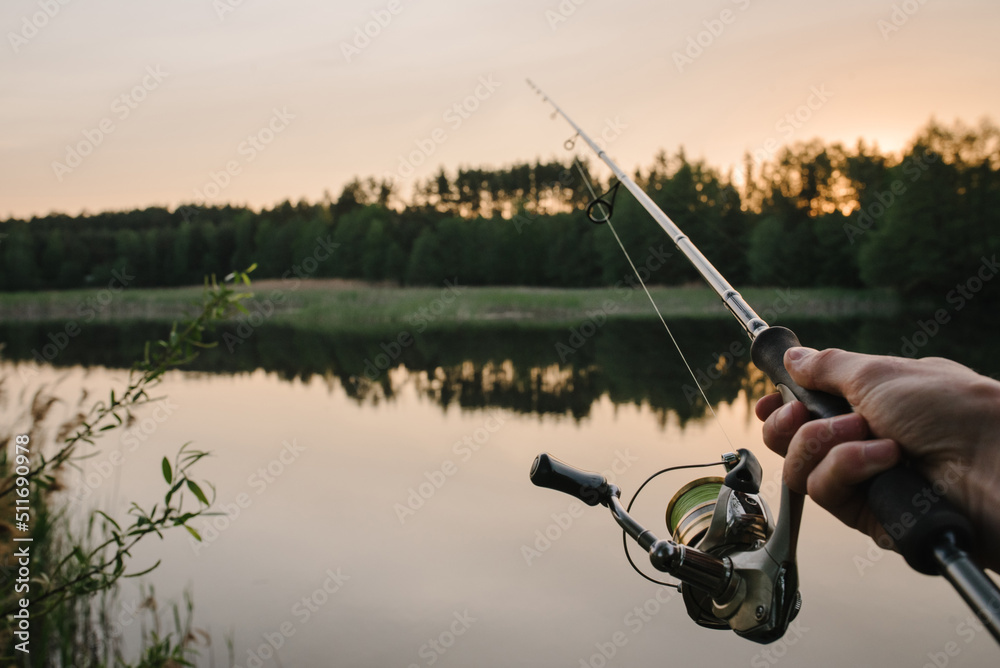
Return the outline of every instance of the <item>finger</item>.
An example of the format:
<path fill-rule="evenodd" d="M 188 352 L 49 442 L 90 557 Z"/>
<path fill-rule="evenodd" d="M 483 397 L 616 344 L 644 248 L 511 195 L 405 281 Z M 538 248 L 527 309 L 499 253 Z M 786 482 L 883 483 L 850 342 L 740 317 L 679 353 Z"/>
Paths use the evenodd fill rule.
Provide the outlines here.
<path fill-rule="evenodd" d="M 814 501 L 849 526 L 861 530 L 877 540 L 884 540 L 884 531 L 868 508 L 865 494 L 861 484 L 876 475 L 895 466 L 901 460 L 901 449 L 897 443 L 889 439 L 875 439 L 877 440 L 844 442 L 837 445 L 815 467 L 807 479 L 806 491 Z"/>
<path fill-rule="evenodd" d="M 810 475 L 834 447 L 842 443 L 866 439 L 869 434 L 867 424 L 859 414 L 852 413 L 829 418 L 808 422 L 799 428 L 788 447 L 784 469 L 784 478 L 790 489 L 804 493 L 807 491 L 807 481 Z"/>
<path fill-rule="evenodd" d="M 774 411 L 781 407 L 783 400 L 779 393 L 774 393 L 762 397 L 757 403 L 755 407 L 755 414 L 761 421 L 765 421 Z"/>
<path fill-rule="evenodd" d="M 818 351 L 808 348 L 792 348 L 785 352 L 784 364 L 794 380 L 804 387 L 820 390 L 844 397 L 854 406 L 860 405 L 868 392 L 884 380 L 897 375 L 903 366 L 912 361 L 898 358 L 853 353 L 834 348 Z"/>
<path fill-rule="evenodd" d="M 797 430 L 810 419 L 808 411 L 802 402 L 794 401 L 780 407 L 768 416 L 762 428 L 762 434 L 765 444 L 773 451 L 780 455 L 785 456 L 788 447 Z"/>

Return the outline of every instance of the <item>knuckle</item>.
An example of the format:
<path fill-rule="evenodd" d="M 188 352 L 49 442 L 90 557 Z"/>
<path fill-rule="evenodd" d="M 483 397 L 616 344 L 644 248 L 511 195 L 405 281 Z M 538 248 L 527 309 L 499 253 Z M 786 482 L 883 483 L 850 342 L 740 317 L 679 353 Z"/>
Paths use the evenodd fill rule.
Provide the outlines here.
<path fill-rule="evenodd" d="M 837 359 L 844 351 L 837 348 L 828 348 L 816 352 L 812 358 L 814 367 L 823 368 L 837 364 Z"/>
<path fill-rule="evenodd" d="M 799 442 L 799 446 L 805 454 L 814 455 L 824 448 L 823 446 L 833 441 L 835 434 L 833 427 L 829 419 L 820 419 L 808 422 L 802 425 L 796 434 L 795 439 Z"/>
<path fill-rule="evenodd" d="M 909 359 L 884 356 L 863 355 L 845 379 L 844 386 L 846 394 L 854 398 L 857 405 L 863 403 L 868 394 L 881 380 L 895 377 L 905 370 L 906 365 L 915 361 Z"/>
<path fill-rule="evenodd" d="M 826 509 L 830 510 L 834 504 L 837 495 L 835 491 L 835 484 L 827 473 L 821 470 L 813 472 L 806 481 L 805 486 L 806 491 L 809 497 L 813 499 L 817 504 Z"/>
<path fill-rule="evenodd" d="M 842 479 L 849 471 L 856 467 L 859 459 L 858 454 L 858 450 L 855 446 L 855 443 L 843 443 L 833 447 L 827 455 L 832 475 Z"/>
<path fill-rule="evenodd" d="M 809 497 L 813 499 L 818 504 L 825 507 L 826 493 L 826 486 L 820 475 L 810 475 L 806 482 L 806 491 Z"/>

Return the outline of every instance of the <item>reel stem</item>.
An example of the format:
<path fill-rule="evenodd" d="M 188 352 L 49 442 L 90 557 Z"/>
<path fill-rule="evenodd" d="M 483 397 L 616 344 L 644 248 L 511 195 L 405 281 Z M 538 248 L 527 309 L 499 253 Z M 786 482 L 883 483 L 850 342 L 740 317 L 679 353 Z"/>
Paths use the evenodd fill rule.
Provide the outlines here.
<path fill-rule="evenodd" d="M 733 579 L 738 577 L 734 572 L 731 560 L 727 557 L 721 558 L 710 555 L 694 548 L 676 543 L 670 540 L 661 540 L 634 520 L 623 507 L 619 499 L 620 491 L 615 485 L 609 485 L 607 504 L 615 521 L 645 550 L 649 552 L 651 565 L 658 570 L 669 574 L 684 582 L 708 592 L 713 598 L 720 597 L 728 591 L 737 589 L 733 586 Z"/>

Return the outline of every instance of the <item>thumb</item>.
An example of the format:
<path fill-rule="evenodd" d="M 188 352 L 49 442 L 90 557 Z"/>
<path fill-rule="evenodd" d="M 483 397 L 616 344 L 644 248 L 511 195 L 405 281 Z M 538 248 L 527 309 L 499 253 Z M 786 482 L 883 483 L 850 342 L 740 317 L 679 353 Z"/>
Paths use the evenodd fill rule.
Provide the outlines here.
<path fill-rule="evenodd" d="M 818 351 L 814 349 L 800 346 L 789 348 L 784 355 L 784 363 L 789 372 L 793 374 L 793 368 L 801 370 L 803 366 L 808 365 L 810 358 Z"/>
<path fill-rule="evenodd" d="M 787 349 L 782 359 L 785 367 L 793 380 L 804 388 L 812 390 L 819 389 L 815 383 L 815 362 L 818 351 L 812 348 L 798 346 Z"/>
<path fill-rule="evenodd" d="M 814 417 L 831 417 L 851 412 L 851 398 L 843 393 L 837 383 L 835 378 L 831 378 L 829 372 L 837 365 L 831 365 L 830 357 L 846 353 L 833 349 L 828 349 L 821 352 L 811 348 L 793 347 L 786 350 L 782 361 L 792 381 L 801 387 L 798 391 L 793 390 L 797 398 L 803 402 Z"/>
<path fill-rule="evenodd" d="M 796 383 L 807 389 L 818 390 L 844 397 L 854 405 L 858 397 L 851 396 L 852 380 L 872 357 L 832 348 L 821 351 L 805 347 L 793 347 L 785 351 L 783 361 L 787 370 Z"/>

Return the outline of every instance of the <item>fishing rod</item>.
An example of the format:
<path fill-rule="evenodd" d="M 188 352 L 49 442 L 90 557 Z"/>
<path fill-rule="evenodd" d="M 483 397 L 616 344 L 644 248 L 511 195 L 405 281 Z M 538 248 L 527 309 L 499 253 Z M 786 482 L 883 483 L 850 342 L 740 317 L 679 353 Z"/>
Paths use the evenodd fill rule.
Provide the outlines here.
<path fill-rule="evenodd" d="M 600 475 L 576 469 L 546 454 L 538 455 L 531 469 L 532 483 L 570 494 L 592 506 L 605 505 L 626 534 L 648 552 L 653 567 L 678 579 L 690 617 L 708 628 L 729 628 L 754 642 L 769 643 L 781 637 L 801 607 L 795 555 L 804 497 L 782 483 L 779 515 L 775 521 L 759 493 L 761 474 L 759 462 L 747 449 L 721 456 L 727 472 L 725 478 L 701 478 L 676 492 L 667 509 L 667 527 L 673 539 L 660 539 L 632 518 L 619 501 L 620 490 Z M 902 464 L 873 478 L 867 486 L 867 503 L 908 564 L 922 574 L 945 576 L 996 640 L 1000 643 L 1000 589 L 969 556 L 976 542 L 970 521 L 940 494 L 926 493 L 934 488 L 915 468 Z M 751 340 L 751 360 L 775 384 L 785 402 L 801 400 L 814 420 L 853 412 L 845 398 L 799 386 L 783 365 L 784 351 L 802 344 L 790 329 L 767 324 L 658 205 L 542 90 L 529 80 L 527 84 L 567 122 L 669 236 L 739 322 Z M 586 211 L 593 222 L 610 222 L 612 206 L 596 195 Z M 607 212 L 603 219 L 593 217 L 592 209 L 603 204 Z"/>

